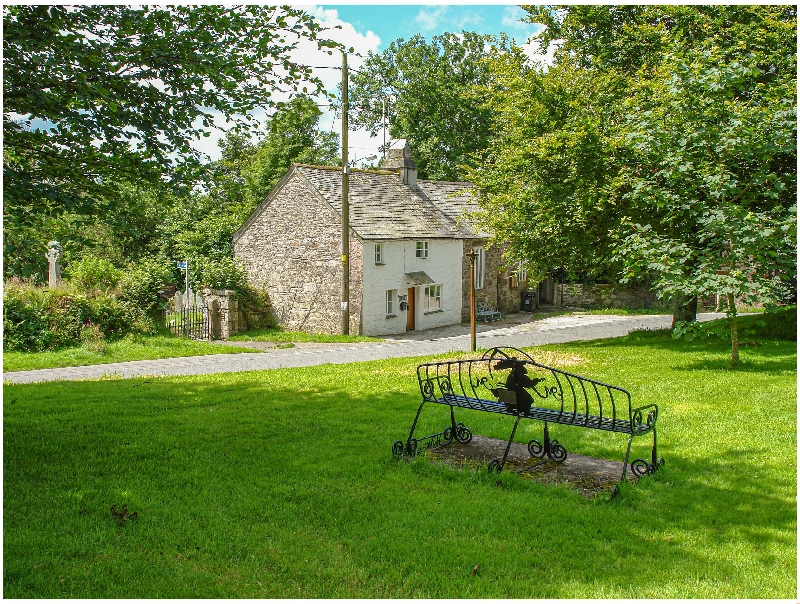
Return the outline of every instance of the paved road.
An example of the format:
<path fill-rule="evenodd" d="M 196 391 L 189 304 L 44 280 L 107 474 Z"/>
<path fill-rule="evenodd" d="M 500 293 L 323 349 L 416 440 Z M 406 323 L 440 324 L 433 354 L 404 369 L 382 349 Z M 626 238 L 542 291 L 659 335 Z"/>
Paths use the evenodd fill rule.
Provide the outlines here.
<path fill-rule="evenodd" d="M 19 383 L 100 378 L 106 376 L 125 377 L 171 375 L 194 375 L 320 365 L 327 363 L 338 364 L 381 359 L 396 358 L 469 350 L 469 325 L 456 325 L 397 336 L 382 342 L 346 344 L 298 344 L 293 348 L 283 349 L 269 348 L 267 343 L 238 343 L 243 346 L 266 348 L 263 352 L 212 355 L 143 361 L 134 361 L 109 364 L 3 373 L 4 382 Z M 478 325 L 476 343 L 479 349 L 501 346 L 521 347 L 618 337 L 639 329 L 661 329 L 670 327 L 671 315 L 622 316 L 600 315 L 557 316 L 533 321 L 530 315 L 513 315 L 503 322 Z M 711 320 L 725 315 L 714 313 L 698 314 L 699 320 Z"/>

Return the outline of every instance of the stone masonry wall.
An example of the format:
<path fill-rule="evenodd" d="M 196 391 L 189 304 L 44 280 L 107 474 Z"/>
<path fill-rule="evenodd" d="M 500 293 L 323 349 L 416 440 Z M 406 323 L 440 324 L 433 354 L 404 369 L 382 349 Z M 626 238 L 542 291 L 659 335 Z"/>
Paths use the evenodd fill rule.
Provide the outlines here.
<path fill-rule="evenodd" d="M 580 284 L 555 284 L 554 305 L 558 307 L 562 306 L 562 290 L 563 292 L 563 306 L 567 306 L 587 308 L 650 308 L 656 301 L 656 295 L 645 285 L 625 287 L 611 284 L 600 284 L 591 286 Z"/>
<path fill-rule="evenodd" d="M 276 322 L 286 329 L 316 333 L 339 333 L 341 329 L 341 218 L 308 188 L 296 172 L 274 193 L 274 197 L 234 243 L 234 255 L 243 265 L 252 283 L 268 292 Z M 350 333 L 360 333 L 361 313 L 361 272 L 358 260 L 363 257 L 360 240 L 351 231 L 350 240 Z"/>
<path fill-rule="evenodd" d="M 463 241 L 462 282 L 462 323 L 470 320 L 470 262 L 466 254 L 476 247 L 484 247 L 485 270 L 484 287 L 476 290 L 475 295 L 476 305 L 483 302 L 499 309 L 501 313 L 518 312 L 521 307 L 521 299 L 522 293 L 526 288 L 527 282 L 519 283 L 519 287 L 510 289 L 508 281 L 508 273 L 501 270 L 503 261 L 501 249 L 497 246 L 488 246 L 483 239 L 469 239 Z"/>

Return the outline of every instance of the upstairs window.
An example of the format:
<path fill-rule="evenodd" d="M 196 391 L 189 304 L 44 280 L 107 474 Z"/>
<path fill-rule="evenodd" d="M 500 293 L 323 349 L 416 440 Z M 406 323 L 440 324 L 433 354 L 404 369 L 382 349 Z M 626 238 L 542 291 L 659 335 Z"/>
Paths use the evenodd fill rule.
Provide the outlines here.
<path fill-rule="evenodd" d="M 375 265 L 381 264 L 385 264 L 383 263 L 382 244 L 380 243 L 375 243 L 374 250 Z"/>
<path fill-rule="evenodd" d="M 416 241 L 416 257 L 419 258 L 424 259 L 428 258 L 428 241 Z"/>

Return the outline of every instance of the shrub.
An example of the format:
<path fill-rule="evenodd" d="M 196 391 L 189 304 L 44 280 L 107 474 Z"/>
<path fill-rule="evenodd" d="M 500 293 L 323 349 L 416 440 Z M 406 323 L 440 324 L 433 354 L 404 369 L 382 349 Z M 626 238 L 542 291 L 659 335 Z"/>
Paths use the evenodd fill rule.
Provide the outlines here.
<path fill-rule="evenodd" d="M 82 259 L 68 264 L 65 268 L 65 276 L 76 286 L 89 292 L 96 291 L 106 292 L 115 288 L 122 277 L 122 271 L 116 269 L 112 263 L 105 259 L 87 256 Z"/>
<path fill-rule="evenodd" d="M 213 260 L 205 258 L 190 259 L 191 282 L 201 284 L 201 288 L 205 287 L 215 289 L 230 289 L 239 292 L 247 285 L 247 276 L 243 268 L 231 258 L 226 258 Z"/>
<path fill-rule="evenodd" d="M 172 281 L 173 277 L 170 265 L 165 262 L 151 261 L 142 261 L 132 265 L 126 270 L 119 283 L 120 293 L 120 299 L 130 303 L 142 310 L 144 314 L 152 318 L 159 316 L 162 311 L 168 308 L 168 302 L 165 298 L 159 297 L 158 288 L 164 284 Z"/>
<path fill-rule="evenodd" d="M 82 347 L 91 352 L 100 355 L 105 354 L 106 348 L 106 343 L 104 335 L 98 326 L 89 323 L 82 328 L 81 335 Z"/>
<path fill-rule="evenodd" d="M 90 325 L 105 339 L 116 339 L 129 333 L 154 331 L 154 326 L 142 310 L 131 302 L 119 299 L 110 293 L 89 295 L 79 290 L 73 285 L 67 284 L 54 288 L 37 287 L 31 283 L 18 280 L 12 280 L 5 283 L 3 298 L 3 349 L 9 351 L 32 351 L 52 350 L 67 346 L 75 346 L 82 342 L 86 324 Z"/>
<path fill-rule="evenodd" d="M 248 329 L 265 328 L 271 328 L 276 326 L 272 313 L 272 308 L 267 292 L 252 287 L 249 283 L 245 283 L 237 292 L 238 305 L 240 311 L 243 315 Z"/>
<path fill-rule="evenodd" d="M 68 286 L 62 286 L 55 288 L 40 288 L 31 283 L 11 280 L 5 283 L 3 301 L 4 350 L 37 351 L 62 347 L 76 344 L 79 340 L 81 328 L 89 316 L 90 305 L 87 297 L 76 292 Z"/>

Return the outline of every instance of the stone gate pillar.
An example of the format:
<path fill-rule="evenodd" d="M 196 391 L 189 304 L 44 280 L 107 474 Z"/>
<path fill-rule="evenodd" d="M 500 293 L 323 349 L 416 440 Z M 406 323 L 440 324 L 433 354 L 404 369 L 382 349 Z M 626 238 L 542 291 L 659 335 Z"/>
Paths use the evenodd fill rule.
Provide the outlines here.
<path fill-rule="evenodd" d="M 203 290 L 204 308 L 203 312 L 208 314 L 210 329 L 210 339 L 226 339 L 238 333 L 238 300 L 235 290 L 213 290 L 208 288 Z"/>

